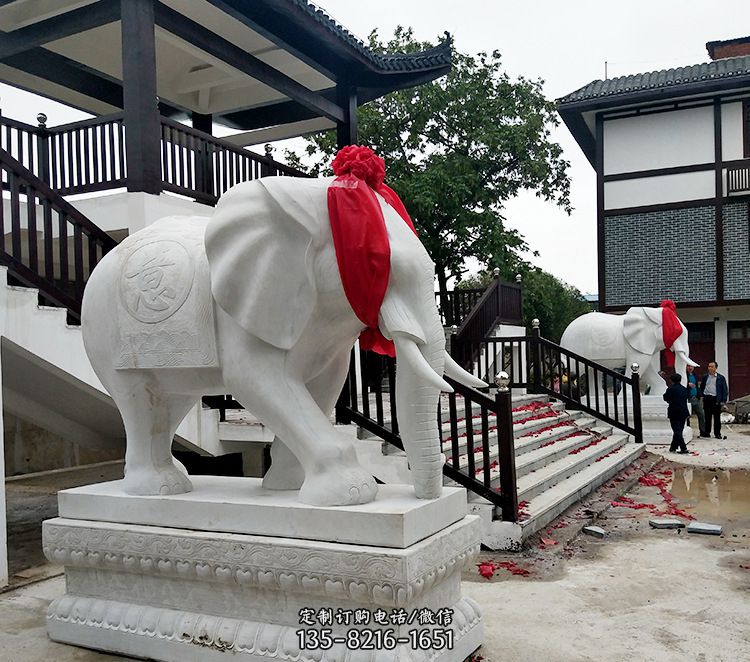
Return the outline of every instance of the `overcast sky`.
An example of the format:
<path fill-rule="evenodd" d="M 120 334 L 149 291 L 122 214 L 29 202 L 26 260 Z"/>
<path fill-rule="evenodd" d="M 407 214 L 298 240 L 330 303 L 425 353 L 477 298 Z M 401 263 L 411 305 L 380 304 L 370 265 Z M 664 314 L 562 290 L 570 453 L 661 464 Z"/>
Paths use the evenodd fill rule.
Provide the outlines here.
<path fill-rule="evenodd" d="M 509 75 L 545 80 L 544 90 L 548 98 L 557 98 L 603 76 L 607 60 L 609 77 L 706 62 L 705 42 L 750 35 L 750 0 L 632 0 L 623 3 L 610 0 L 383 0 L 368 2 L 348 0 L 317 0 L 317 4 L 357 36 L 364 39 L 374 27 L 388 37 L 397 25 L 412 26 L 418 39 L 435 41 L 445 30 L 451 33 L 460 52 L 500 49 Z M 528 194 L 508 203 L 506 213 L 510 225 L 519 229 L 533 249 L 541 254 L 530 260 L 587 293 L 596 292 L 595 211 L 595 173 L 563 125 L 552 136 L 563 146 L 565 158 L 571 162 L 573 215 L 569 217 L 553 205 Z M 50 126 L 77 119 L 82 115 L 41 98 L 37 100 L 0 84 L 0 107 L 5 115 L 31 123 L 40 110 L 48 114 Z M 700 241 L 692 237 L 686 244 L 700 251 Z"/>

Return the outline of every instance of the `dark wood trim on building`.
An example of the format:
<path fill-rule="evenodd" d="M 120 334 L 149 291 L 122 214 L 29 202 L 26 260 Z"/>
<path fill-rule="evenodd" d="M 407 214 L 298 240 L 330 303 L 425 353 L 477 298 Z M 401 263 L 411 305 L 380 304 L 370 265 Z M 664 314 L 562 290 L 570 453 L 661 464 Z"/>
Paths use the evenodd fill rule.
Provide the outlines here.
<path fill-rule="evenodd" d="M 685 308 L 721 308 L 737 306 L 746 306 L 750 305 L 750 299 L 730 299 L 719 302 L 715 300 L 686 302 L 674 299 L 678 309 Z M 608 306 L 603 312 L 623 312 L 632 307 L 644 306 L 647 307 L 654 307 L 659 305 L 661 301 L 650 301 L 621 305 Z"/>
<path fill-rule="evenodd" d="M 94 4 L 81 7 L 6 33 L 2 37 L 0 41 L 0 59 L 28 51 L 47 43 L 54 41 L 119 20 L 120 16 L 120 0 L 100 0 Z"/>
<path fill-rule="evenodd" d="M 595 163 L 597 194 L 597 237 L 598 273 L 598 302 L 599 310 L 604 310 L 606 306 L 606 265 L 605 242 L 604 207 L 604 178 L 603 174 L 604 164 L 603 117 L 598 113 L 595 118 L 595 129 L 596 133 L 595 140 Z"/>
<path fill-rule="evenodd" d="M 720 99 L 714 99 L 714 132 L 715 154 L 715 240 L 716 256 L 715 260 L 716 266 L 716 300 L 721 303 L 724 299 L 724 257 L 723 234 L 723 209 L 722 205 L 723 189 L 722 146 L 722 113 Z"/>
<path fill-rule="evenodd" d="M 160 116 L 157 103 L 154 0 L 121 0 L 123 90 L 125 135 L 128 171 L 128 190 L 157 194 L 162 191 L 161 154 L 160 146 L 161 132 Z"/>
<path fill-rule="evenodd" d="M 323 116 L 337 122 L 346 122 L 344 109 L 320 94 L 312 91 L 283 73 L 223 38 L 161 3 L 156 2 L 155 23 L 166 30 L 235 68 L 248 76 L 265 84 L 313 111 L 319 116 Z"/>
<path fill-rule="evenodd" d="M 603 213 L 605 217 L 647 213 L 697 207 L 711 206 L 716 204 L 716 198 L 708 198 L 689 201 L 656 204 L 625 208 L 620 208 L 605 210 Z"/>
<path fill-rule="evenodd" d="M 648 104 L 641 107 L 627 110 L 616 110 L 603 113 L 605 121 L 657 114 L 682 110 L 688 110 L 698 108 L 713 107 L 713 99 L 708 99 L 701 99 L 677 101 L 670 103 L 663 103 Z"/>
<path fill-rule="evenodd" d="M 746 159 L 750 157 L 750 99 L 746 99 L 742 101 L 742 111 L 743 133 L 743 155 Z"/>
<path fill-rule="evenodd" d="M 604 175 L 604 182 L 628 180 L 688 173 L 714 170 L 716 164 L 713 162 L 706 162 L 706 163 L 651 169 L 640 171 L 634 171 Z"/>

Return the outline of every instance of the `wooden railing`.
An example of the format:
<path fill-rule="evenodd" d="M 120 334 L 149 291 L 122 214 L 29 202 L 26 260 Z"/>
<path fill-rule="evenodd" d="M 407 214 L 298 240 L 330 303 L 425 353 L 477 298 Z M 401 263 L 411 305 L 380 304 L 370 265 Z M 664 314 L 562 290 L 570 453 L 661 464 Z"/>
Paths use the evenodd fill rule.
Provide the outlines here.
<path fill-rule="evenodd" d="M 26 286 L 37 288 L 44 303 L 67 308 L 71 321 L 79 321 L 84 286 L 91 272 L 104 255 L 115 246 L 116 242 L 7 152 L 0 148 L 0 178 L 3 190 L 9 192 L 0 205 L 0 236 L 3 242 L 0 252 L 0 262 L 8 267 L 10 276 Z"/>
<path fill-rule="evenodd" d="M 441 449 L 448 459 L 443 468 L 443 475 L 487 499 L 500 510 L 502 519 L 516 522 L 518 509 L 510 391 L 498 392 L 493 398 L 445 377 L 455 391 L 443 397 L 443 405 L 447 401 L 447 411 L 443 413 L 441 405 L 437 412 Z M 398 448 L 403 449 L 398 427 L 395 388 L 396 361 L 370 352 L 361 352 L 358 358 L 353 351 L 347 380 L 336 407 L 336 418 L 339 423 L 355 424 Z M 480 430 L 476 433 L 472 425 L 465 425 L 466 433 L 459 434 L 460 417 L 470 422 L 481 418 Z"/>
<path fill-rule="evenodd" d="M 127 181 L 124 129 L 122 112 L 50 128 L 42 125 L 36 127 L 0 116 L 0 146 L 32 173 L 61 195 L 68 195 L 124 187 Z"/>
<path fill-rule="evenodd" d="M 260 156 L 225 141 L 166 118 L 162 118 L 162 177 L 165 190 L 185 195 L 213 205 L 223 193 L 235 184 L 268 176 L 306 176 L 301 172 L 274 161 L 269 156 Z"/>
<path fill-rule="evenodd" d="M 522 314 L 522 291 L 520 283 L 509 283 L 503 282 L 498 279 L 493 282 L 484 292 L 469 315 L 465 319 L 458 329 L 451 337 L 451 354 L 458 363 L 468 369 L 476 360 L 479 346 L 497 324 L 504 323 L 523 325 Z"/>
<path fill-rule="evenodd" d="M 444 326 L 460 326 L 473 309 L 484 293 L 485 288 L 476 288 L 472 289 L 458 289 L 444 293 L 436 292 L 436 296 L 438 307 L 441 317 Z"/>
<path fill-rule="evenodd" d="M 0 115 L 0 146 L 34 175 L 62 196 L 127 187 L 128 171 L 123 116 L 122 112 L 50 128 L 43 125 L 33 126 Z M 271 175 L 302 176 L 306 174 L 274 161 L 268 156 L 257 155 L 223 140 L 162 117 L 161 122 L 161 153 L 162 183 L 164 190 L 187 196 L 208 204 L 214 204 L 227 189 L 238 183 Z"/>

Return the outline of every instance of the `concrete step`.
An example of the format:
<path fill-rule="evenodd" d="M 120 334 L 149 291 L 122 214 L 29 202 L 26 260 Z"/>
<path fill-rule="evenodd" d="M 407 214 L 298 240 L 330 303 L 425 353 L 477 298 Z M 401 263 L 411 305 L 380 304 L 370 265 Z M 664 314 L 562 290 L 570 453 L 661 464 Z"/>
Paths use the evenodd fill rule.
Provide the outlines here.
<path fill-rule="evenodd" d="M 575 453 L 569 453 L 556 461 L 544 467 L 520 477 L 517 481 L 519 502 L 530 501 L 555 485 L 594 463 L 598 458 L 618 448 L 627 443 L 628 436 L 624 434 L 615 434 L 604 438 L 596 444 L 582 449 Z"/>
<path fill-rule="evenodd" d="M 617 452 L 607 456 L 604 452 L 600 452 L 592 463 L 531 499 L 524 509 L 529 516 L 521 522 L 522 536 L 526 538 L 550 523 L 569 507 L 594 490 L 630 464 L 645 451 L 644 444 L 637 444 L 631 441 L 627 441 L 618 446 Z"/>
<path fill-rule="evenodd" d="M 526 475 L 552 466 L 559 461 L 565 460 L 567 456 L 582 453 L 582 449 L 599 437 L 605 437 L 611 435 L 611 428 L 596 428 L 587 433 L 584 429 L 578 430 L 576 435 L 568 438 L 560 438 L 550 445 L 541 447 L 517 457 L 516 464 L 516 474 L 519 479 Z"/>
<path fill-rule="evenodd" d="M 515 437 L 515 443 L 516 457 L 546 445 L 552 443 L 559 438 L 570 434 L 578 429 L 585 429 L 597 425 L 598 421 L 592 417 L 581 415 L 577 417 L 571 417 L 558 422 L 550 429 L 541 428 L 521 436 Z"/>

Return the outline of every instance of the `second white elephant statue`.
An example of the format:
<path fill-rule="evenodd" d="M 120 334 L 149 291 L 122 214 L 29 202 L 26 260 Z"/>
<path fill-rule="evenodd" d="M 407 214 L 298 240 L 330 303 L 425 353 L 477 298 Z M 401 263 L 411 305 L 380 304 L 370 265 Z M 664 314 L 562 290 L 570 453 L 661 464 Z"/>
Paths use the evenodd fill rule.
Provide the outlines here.
<path fill-rule="evenodd" d="M 632 307 L 623 315 L 618 315 L 593 312 L 578 317 L 567 327 L 560 341 L 562 347 L 612 369 L 624 369 L 627 376 L 631 376 L 631 365 L 636 362 L 639 366 L 641 391 L 649 390 L 650 395 L 663 395 L 668 385 L 660 375 L 661 353 L 665 349 L 674 352 L 674 371 L 682 376 L 682 383 L 686 383 L 686 365 L 698 366 L 689 358 L 688 331 L 676 315 L 673 302 L 666 301 L 659 307 Z"/>

